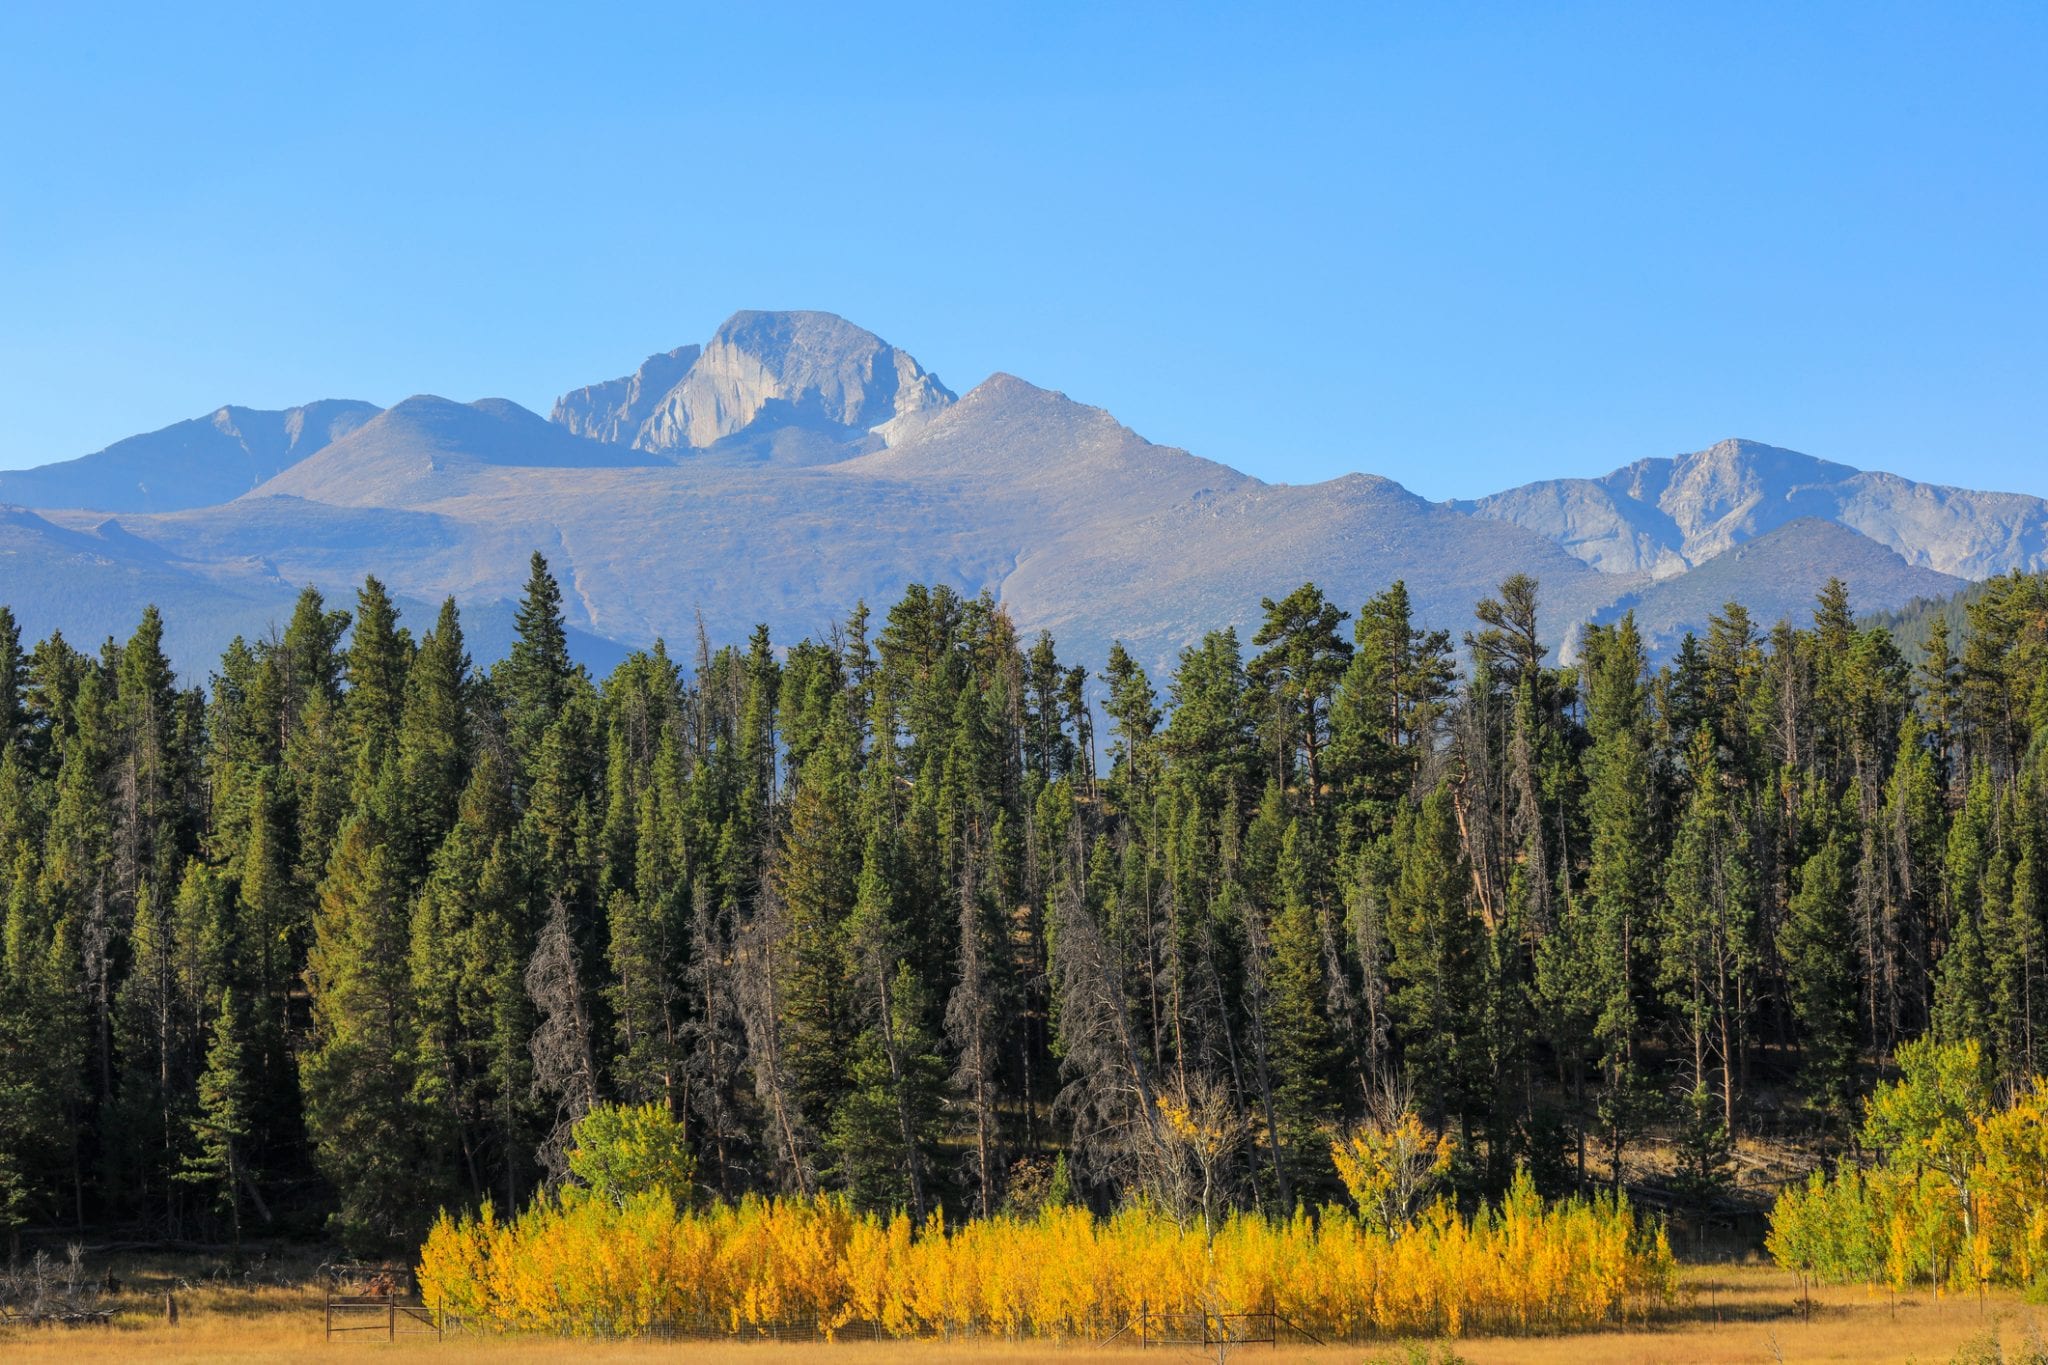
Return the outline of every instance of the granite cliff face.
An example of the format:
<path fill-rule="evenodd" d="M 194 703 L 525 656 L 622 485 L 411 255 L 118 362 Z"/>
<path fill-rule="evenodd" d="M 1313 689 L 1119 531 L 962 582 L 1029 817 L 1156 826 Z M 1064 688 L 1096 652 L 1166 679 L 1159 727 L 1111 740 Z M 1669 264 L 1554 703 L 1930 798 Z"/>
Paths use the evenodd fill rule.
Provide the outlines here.
<path fill-rule="evenodd" d="M 883 609 L 914 580 L 995 596 L 1025 632 L 1050 629 L 1070 656 L 1097 665 L 1114 639 L 1157 668 L 1208 630 L 1234 624 L 1248 641 L 1266 597 L 1311 579 L 1347 609 L 1402 578 L 1422 623 L 1463 631 L 1475 601 L 1517 571 L 1541 581 L 1544 636 L 1568 657 L 1583 626 L 1633 610 L 1659 653 L 1735 599 L 1762 621 L 1803 616 L 1828 576 L 1843 576 L 1859 609 L 1888 609 L 2006 569 L 2048 567 L 2048 505 L 2036 498 L 1923 485 L 1745 441 L 1630 465 L 1603 478 L 1549 480 L 1469 503 L 1432 503 L 1381 477 L 1358 474 L 1311 485 L 1274 484 L 1142 437 L 1104 410 L 1001 373 L 957 399 L 909 354 L 828 313 L 739 313 L 705 344 L 653 356 L 634 375 L 568 392 L 548 420 L 502 398 L 463 403 L 421 394 L 381 412 L 368 404 L 324 403 L 273 414 L 231 408 L 63 465 L 0 476 L 0 501 L 33 502 L 41 511 L 0 510 L 0 592 L 30 629 L 121 633 L 150 601 L 165 608 L 180 669 L 202 677 L 232 634 L 262 634 L 306 583 L 346 598 L 372 572 L 407 604 L 460 598 L 480 662 L 494 657 L 535 548 L 554 565 L 579 652 L 594 663 L 661 638 L 738 639 L 764 621 L 781 644 L 828 631 L 858 599 Z"/>
<path fill-rule="evenodd" d="M 956 397 L 912 358 L 865 330 L 829 313 L 747 311 L 732 316 L 703 348 L 685 347 L 651 359 L 632 376 L 577 390 L 557 400 L 552 419 L 575 433 L 651 451 L 687 454 L 752 428 L 789 425 L 821 428 L 844 439 L 856 439 L 897 419 L 951 404 Z"/>
<path fill-rule="evenodd" d="M 691 345 L 649 357 L 633 375 L 573 390 L 556 401 L 550 418 L 574 434 L 602 441 L 638 445 L 641 429 L 656 408 L 687 374 L 702 352 L 701 346 Z"/>

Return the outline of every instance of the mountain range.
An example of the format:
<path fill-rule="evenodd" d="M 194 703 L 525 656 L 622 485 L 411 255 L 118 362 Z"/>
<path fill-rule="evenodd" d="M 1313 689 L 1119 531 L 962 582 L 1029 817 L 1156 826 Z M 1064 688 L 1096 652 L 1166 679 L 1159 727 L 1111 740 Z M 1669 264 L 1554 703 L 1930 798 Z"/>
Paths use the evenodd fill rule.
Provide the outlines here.
<path fill-rule="evenodd" d="M 1026 632 L 1051 629 L 1066 653 L 1098 664 L 1114 638 L 1155 664 L 1218 624 L 1257 625 L 1260 599 L 1312 579 L 1347 608 L 1403 578 L 1423 622 L 1462 630 L 1476 601 L 1515 571 L 1540 580 L 1547 635 L 1568 655 L 1582 625 L 1632 611 L 1660 652 L 1732 599 L 1765 621 L 1804 613 L 1828 576 L 1845 578 L 1860 609 L 1892 609 L 2000 572 L 2048 568 L 2048 501 L 1919 483 L 1741 439 L 1633 464 L 1600 478 L 1543 480 L 1471 501 L 1433 502 L 1365 473 L 1307 485 L 1274 484 L 1137 435 L 1107 412 L 1000 372 L 960 395 L 882 338 L 826 312 L 741 312 L 705 342 L 650 356 L 633 374 L 569 390 L 546 418 L 501 398 L 464 403 L 422 394 L 387 408 L 333 399 L 273 413 L 230 406 L 73 460 L 0 475 L 0 593 L 29 633 L 124 634 L 149 601 L 164 609 L 174 663 L 201 677 L 233 634 L 257 638 L 279 624 L 304 583 L 344 597 L 370 572 L 419 609 L 455 593 L 480 660 L 501 652 L 533 549 L 554 565 L 580 654 L 595 664 L 661 637 L 735 639 L 765 621 L 781 643 L 828 629 L 858 598 L 885 607 L 913 580 L 996 596 Z"/>

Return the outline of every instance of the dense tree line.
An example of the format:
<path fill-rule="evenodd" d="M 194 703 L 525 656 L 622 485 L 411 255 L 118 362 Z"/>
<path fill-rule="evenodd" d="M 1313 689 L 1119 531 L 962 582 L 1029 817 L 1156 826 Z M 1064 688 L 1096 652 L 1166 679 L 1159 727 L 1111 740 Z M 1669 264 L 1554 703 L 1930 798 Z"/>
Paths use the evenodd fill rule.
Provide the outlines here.
<path fill-rule="evenodd" d="M 153 609 L 129 640 L 84 653 L 56 634 L 29 649 L 0 610 L 0 1224 L 126 1223 L 185 1237 L 325 1215 L 354 1244 L 404 1243 L 444 1204 L 516 1206 L 564 1170 L 568 1129 L 599 1101 L 663 1104 L 683 1124 L 710 1192 L 845 1190 L 859 1206 L 980 1213 L 1042 1196 L 1056 1157 L 1080 1198 L 1201 1197 L 1283 1209 L 1332 1194 L 1331 1129 L 1407 1107 L 1455 1142 L 1464 1187 L 1499 1192 L 1520 1164 L 1551 1189 L 1616 1180 L 1646 1133 L 1677 1133 L 1692 1180 L 1712 1187 L 1736 1132 L 1794 1127 L 1845 1144 L 1871 1061 L 1921 1033 L 1976 1042 L 2008 1085 L 2043 1068 L 2048 1018 L 2048 583 L 2002 579 L 1971 601 L 1966 631 L 1910 644 L 1856 621 L 1839 583 L 1821 595 L 1810 626 L 1762 626 L 1733 604 L 1655 670 L 1631 619 L 1590 629 L 1573 664 L 1554 661 L 1529 579 L 1505 582 L 1463 641 L 1417 626 L 1400 583 L 1348 614 L 1310 584 L 1272 602 L 1251 641 L 1212 632 L 1157 682 L 1120 646 L 1094 677 L 1018 631 L 993 602 L 915 586 L 878 621 L 862 606 L 825 639 L 637 654 L 600 682 L 569 659 L 557 586 L 536 555 L 509 658 L 474 669 L 453 601 L 415 638 L 374 578 L 344 612 L 309 590 L 273 639 L 232 644 L 204 692 L 173 679 Z"/>

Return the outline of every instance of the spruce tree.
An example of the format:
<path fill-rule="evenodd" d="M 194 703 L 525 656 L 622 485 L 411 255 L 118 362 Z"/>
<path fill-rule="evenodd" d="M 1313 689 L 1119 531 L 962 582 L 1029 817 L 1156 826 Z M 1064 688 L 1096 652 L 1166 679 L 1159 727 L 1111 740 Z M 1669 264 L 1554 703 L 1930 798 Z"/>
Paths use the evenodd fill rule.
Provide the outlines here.
<path fill-rule="evenodd" d="M 1818 849 L 1801 865 L 1786 921 L 1778 934 L 1778 950 L 1785 963 L 1788 993 L 1802 1042 L 1803 1076 L 1813 1108 L 1834 1124 L 1848 1121 L 1857 1061 L 1857 994 L 1849 902 L 1851 891 L 1851 837 L 1832 819 L 1821 834 Z"/>
<path fill-rule="evenodd" d="M 396 743 L 401 803 L 395 848 L 408 884 L 415 885 L 426 875 L 431 856 L 455 820 L 469 759 L 468 659 L 455 603 L 452 597 L 444 602 L 434 628 L 426 634 L 408 672 Z"/>
<path fill-rule="evenodd" d="M 1273 914 L 1270 929 L 1270 960 L 1266 983 L 1269 1000 L 1266 1026 L 1279 1144 L 1290 1161 L 1294 1180 L 1307 1185 L 1320 1170 L 1321 1128 L 1340 1110 L 1334 1079 L 1340 1059 L 1332 1026 L 1322 940 L 1313 909 L 1298 896 L 1283 890 L 1281 902 Z M 1289 821 L 1280 857 L 1287 859 L 1287 844 L 1301 838 L 1299 822 Z"/>
<path fill-rule="evenodd" d="M 441 1112 L 419 1101 L 419 1035 L 410 970 L 408 920 L 399 871 L 389 845 L 390 833 L 372 814 L 358 814 L 344 827 L 322 886 L 305 977 L 312 998 L 311 1037 L 299 1064 L 316 1164 L 339 1196 L 334 1229 L 352 1250 L 398 1246 L 421 1233 L 443 1185 Z"/>
<path fill-rule="evenodd" d="M 197 1082 L 197 1107 L 189 1121 L 194 1148 L 178 1172 L 183 1180 L 211 1188 L 219 1206 L 228 1214 L 231 1238 L 231 1265 L 239 1265 L 242 1257 L 241 1186 L 246 1176 L 245 1153 L 252 1133 L 250 1079 L 243 1041 L 247 1026 L 233 990 L 223 988 L 202 1070 Z"/>
<path fill-rule="evenodd" d="M 1588 812 L 1592 840 L 1586 882 L 1585 958 L 1597 1010 L 1595 1030 L 1602 1074 L 1600 1113 L 1609 1146 L 1612 1180 L 1619 1185 L 1625 1145 L 1647 1124 L 1652 1097 L 1639 1054 L 1644 1030 L 1640 992 L 1649 950 L 1646 942 L 1658 909 L 1657 842 L 1651 820 L 1654 803 L 1643 649 L 1631 612 L 1614 628 L 1593 627 L 1586 640 L 1589 691 Z"/>
<path fill-rule="evenodd" d="M 515 618 L 515 638 L 508 656 L 492 675 L 502 699 L 512 751 L 524 769 L 530 769 L 545 737 L 567 698 L 573 666 L 569 658 L 561 592 L 544 557 L 537 550 L 531 556 L 528 579 Z"/>
<path fill-rule="evenodd" d="M 797 1104 L 820 1132 L 828 1129 L 847 1082 L 838 1047 L 851 1035 L 845 924 L 854 907 L 861 864 L 853 727 L 842 704 L 803 772 L 790 803 L 789 828 L 771 872 L 783 916 L 782 934 L 774 950 L 784 1064 L 793 1080 Z"/>
<path fill-rule="evenodd" d="M 1689 792 L 1664 867 L 1664 894 L 1657 923 L 1657 978 L 1672 1013 L 1679 1053 L 1690 1061 L 1689 1105 L 1697 1111 L 1703 1095 L 1716 1101 L 1723 1132 L 1735 1131 L 1736 1070 L 1745 1037 L 1757 955 L 1755 911 L 1757 881 L 1747 845 L 1746 820 L 1727 788 L 1711 728 L 1696 729 L 1688 753 Z"/>
<path fill-rule="evenodd" d="M 0 604 L 0 756 L 26 742 L 28 737 L 28 719 L 26 691 L 28 682 L 28 659 L 23 650 L 18 624 L 11 610 L 4 604 Z"/>
<path fill-rule="evenodd" d="M 1425 1117 L 1439 1126 L 1468 1126 L 1478 1094 L 1483 1026 L 1482 926 L 1469 905 L 1470 874 L 1459 845 L 1451 789 L 1441 785 L 1424 797 L 1420 807 L 1403 810 L 1390 840 L 1394 882 L 1383 888 L 1390 955 L 1387 970 L 1394 987 L 1388 1002 L 1411 1086 Z"/>

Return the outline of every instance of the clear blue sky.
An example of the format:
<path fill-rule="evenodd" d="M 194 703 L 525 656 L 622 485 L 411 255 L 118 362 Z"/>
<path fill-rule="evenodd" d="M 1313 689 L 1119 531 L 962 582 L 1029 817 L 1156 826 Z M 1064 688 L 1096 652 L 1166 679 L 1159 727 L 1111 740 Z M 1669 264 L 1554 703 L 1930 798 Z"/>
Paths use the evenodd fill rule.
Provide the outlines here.
<path fill-rule="evenodd" d="M 2048 7 L 2014 5 L 1374 6 L 680 4 L 641 5 L 9 5 L 0 24 L 0 467 L 68 457 L 228 402 L 277 407 L 318 397 L 507 396 L 543 410 L 561 389 L 619 374 L 748 306 L 839 311 L 905 347 L 960 391 L 1000 368 L 1108 408 L 1142 433 L 1280 480 L 1376 471 L 1443 498 L 1747 436 L 1920 477 L 2048 493 Z"/>

